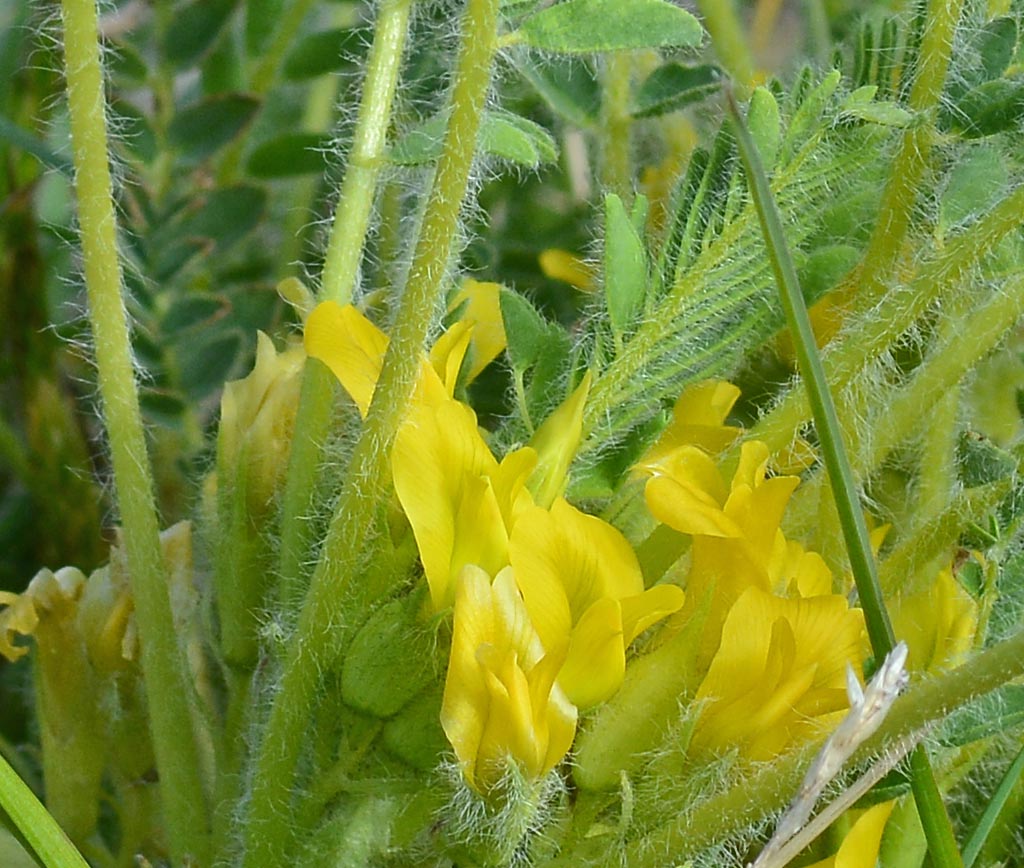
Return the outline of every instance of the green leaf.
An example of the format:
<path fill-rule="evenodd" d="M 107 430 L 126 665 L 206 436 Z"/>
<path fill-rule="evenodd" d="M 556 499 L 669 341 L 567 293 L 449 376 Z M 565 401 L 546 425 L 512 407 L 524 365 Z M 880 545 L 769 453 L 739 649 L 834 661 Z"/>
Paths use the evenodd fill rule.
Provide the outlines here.
<path fill-rule="evenodd" d="M 608 312 L 613 333 L 620 337 L 628 331 L 644 302 L 648 279 L 646 255 L 643 244 L 620 198 L 614 194 L 608 194 L 605 199 L 604 287 Z"/>
<path fill-rule="evenodd" d="M 820 122 L 822 114 L 841 80 L 840 70 L 832 70 L 819 84 L 805 96 L 796 110 L 786 132 L 781 150 L 781 160 L 784 165 L 799 146 L 812 132 Z"/>
<path fill-rule="evenodd" d="M 190 295 L 176 298 L 162 319 L 161 328 L 164 334 L 170 335 L 200 327 L 209 327 L 228 313 L 231 306 L 225 297 L 213 295 Z"/>
<path fill-rule="evenodd" d="M 1016 128 L 1024 116 L 1024 81 L 999 79 L 984 83 L 970 90 L 959 99 L 951 110 L 942 117 L 950 127 L 966 138 L 977 138 L 996 134 Z"/>
<path fill-rule="evenodd" d="M 985 436 L 967 430 L 961 437 L 957 446 L 957 461 L 960 480 L 965 487 L 970 488 L 990 483 L 1011 476 L 1016 468 L 1016 462 L 1010 453 L 1002 449 Z"/>
<path fill-rule="evenodd" d="M 766 87 L 758 86 L 751 96 L 747 117 L 748 128 L 757 148 L 766 171 L 770 171 L 774 166 L 781 140 L 781 123 L 779 106 L 773 94 Z"/>
<path fill-rule="evenodd" d="M 714 65 L 688 66 L 675 62 L 669 62 L 655 69 L 637 90 L 632 111 L 633 116 L 638 118 L 658 116 L 677 110 L 693 103 L 701 101 L 720 90 L 720 70 Z"/>
<path fill-rule="evenodd" d="M 161 44 L 163 53 L 167 60 L 179 67 L 192 65 L 212 46 L 233 11 L 236 0 L 193 0 L 181 8 L 176 10 L 164 35 Z"/>
<path fill-rule="evenodd" d="M 0 115 L 0 141 L 6 141 L 11 145 L 34 156 L 47 167 L 57 170 L 68 178 L 73 177 L 73 166 L 70 160 L 58 154 L 47 146 L 45 142 L 29 131 L 19 126 L 4 116 Z"/>
<path fill-rule="evenodd" d="M 263 219 L 267 205 L 267 194 L 262 188 L 247 184 L 240 184 L 216 190 L 209 194 L 201 208 L 186 225 L 188 235 L 212 239 L 218 252 L 222 252 L 254 229 Z"/>
<path fill-rule="evenodd" d="M 994 19 L 986 24 L 972 40 L 975 48 L 981 60 L 983 80 L 995 80 L 1002 76 L 1012 60 L 1017 43 L 1018 34 L 1016 18 L 1009 16 L 1003 16 Z"/>
<path fill-rule="evenodd" d="M 352 64 L 353 58 L 363 54 L 370 34 L 364 29 L 350 28 L 348 29 L 331 29 L 309 34 L 298 40 L 286 58 L 283 71 L 286 78 L 290 80 L 304 80 L 344 69 Z"/>
<path fill-rule="evenodd" d="M 244 351 L 245 341 L 240 331 L 227 331 L 205 340 L 192 340 L 176 347 L 176 356 L 181 384 L 189 399 L 193 401 L 203 400 L 223 387 L 224 382 L 239 375 L 242 359 L 247 355 Z"/>
<path fill-rule="evenodd" d="M 254 116 L 260 104 L 260 99 L 250 95 L 235 93 L 210 97 L 188 107 L 177 114 L 168 126 L 168 138 L 171 144 L 182 151 L 189 158 L 197 160 L 207 157 L 239 135 Z"/>
<path fill-rule="evenodd" d="M 497 157 L 534 168 L 541 164 L 556 161 L 558 154 L 557 145 L 547 130 L 535 123 L 521 116 L 502 110 L 486 113 L 482 123 L 480 134 L 480 145 L 484 152 Z"/>
<path fill-rule="evenodd" d="M 527 119 L 499 109 L 485 113 L 480 130 L 480 148 L 484 153 L 532 168 L 557 159 L 557 147 L 552 137 L 543 127 Z M 445 128 L 443 116 L 435 116 L 420 126 L 408 132 L 397 141 L 390 151 L 389 158 L 395 164 L 408 166 L 423 165 L 434 161 L 440 156 Z"/>
<path fill-rule="evenodd" d="M 520 71 L 557 115 L 574 126 L 586 129 L 597 123 L 601 105 L 600 87 L 596 77 L 586 61 L 569 57 L 556 58 L 534 65 L 528 57 L 520 63 Z"/>
<path fill-rule="evenodd" d="M 251 58 L 255 58 L 264 53 L 269 41 L 281 19 L 284 8 L 285 0 L 247 0 L 245 10 L 245 44 L 246 54 Z"/>
<path fill-rule="evenodd" d="M 112 42 L 111 44 L 109 68 L 113 76 L 126 80 L 135 84 L 140 84 L 145 82 L 148 76 L 147 62 L 134 46 L 126 42 Z"/>
<path fill-rule="evenodd" d="M 1007 685 L 982 697 L 949 719 L 941 735 L 941 740 L 944 745 L 955 747 L 962 747 L 992 736 L 1005 732 L 1024 724 L 1024 685 Z"/>
<path fill-rule="evenodd" d="M 499 300 L 503 323 L 506 334 L 508 355 L 514 370 L 521 373 L 531 367 L 541 355 L 548 335 L 548 323 L 526 298 L 503 286 L 499 295 Z"/>
<path fill-rule="evenodd" d="M 110 103 L 110 111 L 114 126 L 118 131 L 117 144 L 124 147 L 137 158 L 148 164 L 156 159 L 158 152 L 158 144 L 149 120 L 133 103 L 114 97 Z"/>
<path fill-rule="evenodd" d="M 1008 811 L 1010 818 L 1002 817 L 1005 809 L 1012 808 L 1015 793 L 1024 774 L 1024 749 L 1021 749 L 1008 769 L 964 846 L 963 857 L 964 868 L 972 868 L 975 862 L 993 831 L 998 829 L 1001 824 L 1013 823 L 1013 811 Z"/>
<path fill-rule="evenodd" d="M 564 54 L 581 54 L 645 48 L 696 47 L 702 43 L 703 31 L 695 16 L 664 0 L 631 0 L 627 3 L 617 0 L 568 0 L 546 8 L 524 20 L 519 29 L 513 33 L 511 41 L 519 42 L 540 50 Z"/>
<path fill-rule="evenodd" d="M 954 226 L 971 216 L 984 214 L 1003 194 L 1009 181 L 1009 172 L 1002 153 L 995 148 L 987 145 L 979 145 L 961 155 L 949 173 L 939 203 L 939 224 L 944 228 Z"/>
<path fill-rule="evenodd" d="M 891 127 L 906 127 L 913 121 L 914 115 L 893 101 L 874 101 L 879 89 L 877 85 L 868 85 L 859 88 L 849 94 L 842 106 L 841 117 L 855 119 Z"/>
<path fill-rule="evenodd" d="M 323 174 L 327 164 L 325 150 L 331 146 L 332 138 L 329 134 L 305 133 L 284 133 L 264 142 L 254 149 L 247 160 L 246 167 L 248 174 L 256 178 L 267 179 L 290 177 L 307 174 Z"/>

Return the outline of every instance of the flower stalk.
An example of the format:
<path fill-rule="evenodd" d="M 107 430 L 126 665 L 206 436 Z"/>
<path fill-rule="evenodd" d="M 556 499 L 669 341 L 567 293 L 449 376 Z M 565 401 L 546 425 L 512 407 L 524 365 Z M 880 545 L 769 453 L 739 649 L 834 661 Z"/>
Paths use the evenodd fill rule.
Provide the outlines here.
<path fill-rule="evenodd" d="M 141 639 L 142 664 L 150 698 L 150 721 L 172 851 L 177 861 L 193 858 L 205 865 L 208 853 L 208 817 L 190 706 L 191 691 L 176 636 L 162 559 L 152 478 L 139 409 L 117 243 L 105 120 L 105 100 L 97 30 L 97 15 L 94 0 L 64 0 L 62 7 L 68 99 L 74 155 L 76 190 L 86 286 L 103 415 L 111 452 L 115 488 L 122 524 Z"/>

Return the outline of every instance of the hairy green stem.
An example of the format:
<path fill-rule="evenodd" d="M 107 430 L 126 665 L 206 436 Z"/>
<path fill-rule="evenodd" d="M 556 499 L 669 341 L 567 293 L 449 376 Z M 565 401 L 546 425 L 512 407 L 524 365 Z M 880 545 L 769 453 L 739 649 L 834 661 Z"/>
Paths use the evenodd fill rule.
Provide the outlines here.
<path fill-rule="evenodd" d="M 498 0 L 470 0 L 466 9 L 447 132 L 416 245 L 407 282 L 398 310 L 383 368 L 360 438 L 356 443 L 346 480 L 299 618 L 298 629 L 289 646 L 281 681 L 260 748 L 249 811 L 244 864 L 253 868 L 273 868 L 287 859 L 292 787 L 322 669 L 333 657 L 350 595 L 361 597 L 366 593 L 353 585 L 367 544 L 377 524 L 381 501 L 388 487 L 391 443 L 407 410 L 420 367 L 424 343 L 439 302 L 466 191 L 490 79 L 496 44 Z"/>
<path fill-rule="evenodd" d="M 935 133 L 932 119 L 922 117 L 904 133 L 882 196 L 878 218 L 862 261 L 861 292 L 876 300 L 892 274 L 902 249 L 921 182 L 930 160 L 931 148 Z M 921 43 L 917 57 L 915 78 L 909 96 L 909 107 L 922 116 L 933 110 L 938 103 L 946 77 L 956 28 L 965 0 L 930 0 Z"/>
<path fill-rule="evenodd" d="M 752 197 L 759 215 L 789 328 L 793 337 L 798 366 L 808 398 L 830 482 L 851 568 L 873 653 L 879 661 L 894 648 L 895 638 L 880 585 L 859 492 L 847 454 L 836 409 L 818 350 L 813 330 L 777 209 L 755 145 L 746 127 L 734 98 L 730 93 L 729 104 L 737 135 L 739 151 L 747 172 Z M 950 822 L 937 787 L 925 749 L 918 747 L 911 756 L 911 783 L 933 861 L 939 867 L 955 868 L 962 864 Z"/>
<path fill-rule="evenodd" d="M 384 159 L 395 94 L 408 28 L 411 0 L 386 0 L 380 8 L 369 58 L 355 134 L 337 204 L 318 296 L 344 305 L 352 299 L 373 206 L 377 182 Z M 322 364 L 307 364 L 301 393 L 282 505 L 282 535 L 278 567 L 283 604 L 291 611 L 299 605 L 305 586 L 302 575 L 302 563 L 307 556 L 309 529 L 308 515 L 323 443 L 329 429 L 333 407 L 334 378 Z"/>
<path fill-rule="evenodd" d="M 152 478 L 138 403 L 117 247 L 105 121 L 105 102 L 94 0 L 62 0 L 66 72 L 85 278 L 103 414 L 110 445 L 116 495 L 122 524 L 141 643 L 141 659 L 149 702 L 149 714 L 172 853 L 179 863 L 189 856 L 206 865 L 209 844 L 207 811 L 190 708 L 190 689 L 183 656 L 177 642 L 160 544 Z"/>
<path fill-rule="evenodd" d="M 865 316 L 830 345 L 823 358 L 823 364 L 830 385 L 836 390 L 844 389 L 869 361 L 885 352 L 893 343 L 894 339 L 912 325 L 932 303 L 948 297 L 967 273 L 1004 238 L 1024 222 L 1024 186 L 1009 194 L 982 219 L 949 242 L 935 258 L 922 266 L 916 278 L 906 285 L 895 287 L 877 304 L 858 301 L 858 308 Z M 773 452 L 786 447 L 811 414 L 808 399 L 801 389 L 793 389 L 751 429 L 750 437 L 765 441 Z"/>
<path fill-rule="evenodd" d="M 733 0 L 698 0 L 697 5 L 717 56 L 730 76 L 737 84 L 737 92 L 742 96 L 747 95 L 754 84 L 755 67 L 750 47 L 747 40 Z"/>
<path fill-rule="evenodd" d="M 632 52 L 622 51 L 608 54 L 604 60 L 602 79 L 601 170 L 601 181 L 606 190 L 618 194 L 626 203 L 632 200 L 633 190 L 631 142 L 632 121 L 629 108 L 633 60 Z"/>
<path fill-rule="evenodd" d="M 702 850 L 728 839 L 782 809 L 791 798 L 815 749 L 808 747 L 766 765 L 731 789 L 701 803 L 690 811 L 627 847 L 625 862 L 633 868 L 653 868 L 664 864 L 667 854 L 677 864 L 699 855 Z M 1015 636 L 978 654 L 958 669 L 918 684 L 897 700 L 878 732 L 864 744 L 851 760 L 851 765 L 864 764 L 883 751 L 886 746 L 945 719 L 950 712 L 1024 674 L 1024 631 Z"/>

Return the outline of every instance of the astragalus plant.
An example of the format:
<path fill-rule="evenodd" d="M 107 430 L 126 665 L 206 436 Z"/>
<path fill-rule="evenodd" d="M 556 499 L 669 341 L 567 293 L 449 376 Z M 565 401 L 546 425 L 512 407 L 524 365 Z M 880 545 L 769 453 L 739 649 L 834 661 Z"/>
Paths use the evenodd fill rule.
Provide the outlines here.
<path fill-rule="evenodd" d="M 3 376 L 0 634 L 1 673 L 0 864 L 16 866 L 461 866 L 987 866 L 1024 864 L 1024 553 L 1022 549 L 1024 199 L 1022 3 L 1005 0 L 674 2 L 667 0 L 128 0 L 95 6 L 94 0 L 6 0 L 0 84 Z"/>

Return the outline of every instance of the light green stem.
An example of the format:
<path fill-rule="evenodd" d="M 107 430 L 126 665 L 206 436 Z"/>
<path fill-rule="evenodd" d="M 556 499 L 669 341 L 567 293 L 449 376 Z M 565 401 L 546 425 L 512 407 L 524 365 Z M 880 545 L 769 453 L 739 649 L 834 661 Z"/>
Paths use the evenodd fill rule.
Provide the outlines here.
<path fill-rule="evenodd" d="M 935 133 L 931 119 L 922 118 L 905 132 L 893 163 L 889 179 L 883 192 L 878 219 L 862 261 L 861 292 L 872 298 L 878 298 L 892 275 L 902 249 L 924 173 L 930 161 L 931 148 Z M 922 115 L 933 110 L 938 103 L 945 80 L 952 50 L 954 33 L 962 11 L 964 0 L 931 0 L 917 60 L 915 77 L 909 97 L 910 109 Z"/>
<path fill-rule="evenodd" d="M 425 339 L 439 302 L 464 199 L 490 79 L 496 43 L 498 0 L 470 0 L 466 9 L 445 142 L 426 207 L 407 282 L 399 306 L 383 368 L 361 435 L 355 446 L 345 484 L 291 642 L 259 754 L 249 812 L 245 866 L 268 868 L 286 863 L 292 807 L 290 797 L 321 673 L 336 652 L 347 606 L 365 599 L 367 592 L 355 582 L 367 544 L 376 527 L 380 506 L 389 482 L 390 446 L 407 409 L 418 376 Z"/>
<path fill-rule="evenodd" d="M 669 855 L 673 864 L 681 864 L 716 843 L 724 841 L 781 810 L 794 794 L 804 770 L 815 750 L 809 747 L 768 764 L 726 792 L 708 799 L 670 823 L 628 846 L 625 862 L 633 868 L 654 868 L 665 864 Z M 946 718 L 952 711 L 1024 674 L 1024 631 L 1012 638 L 982 652 L 954 671 L 918 684 L 896 702 L 878 732 L 868 740 L 851 760 L 851 766 L 867 762 L 884 750 L 885 746 Z"/>
<path fill-rule="evenodd" d="M 632 200 L 633 191 L 631 153 L 631 117 L 629 109 L 633 57 L 629 51 L 611 53 L 605 56 L 602 80 L 601 175 L 602 183 L 606 190 L 615 193 L 628 203 Z"/>
<path fill-rule="evenodd" d="M 151 475 L 138 402 L 118 256 L 105 123 L 105 100 L 97 32 L 97 16 L 93 0 L 62 0 L 66 72 L 85 278 L 100 391 L 141 642 L 141 660 L 146 682 L 152 734 L 172 852 L 179 864 L 189 855 L 205 866 L 208 848 L 208 817 L 189 702 L 191 692 L 182 655 L 177 643 L 161 551 Z"/>
<path fill-rule="evenodd" d="M 357 125 L 335 213 L 319 293 L 320 300 L 332 300 L 342 305 L 352 300 L 378 181 L 384 159 L 394 97 L 407 35 L 411 0 L 385 0 L 379 11 L 364 84 Z M 306 518 L 320 460 L 320 450 L 330 425 L 333 403 L 334 379 L 323 365 L 308 363 L 303 383 L 283 499 L 282 534 L 278 571 L 282 584 L 282 601 L 290 611 L 299 606 L 303 590 L 302 563 L 307 556 L 309 523 Z"/>
<path fill-rule="evenodd" d="M 698 0 L 697 5 L 717 56 L 735 83 L 736 92 L 742 97 L 748 95 L 754 83 L 755 67 L 750 47 L 747 40 L 733 0 Z"/>

